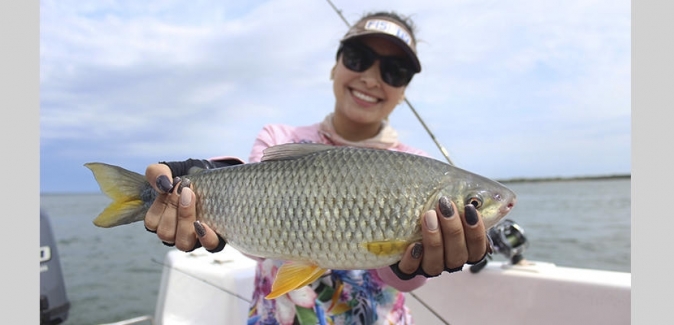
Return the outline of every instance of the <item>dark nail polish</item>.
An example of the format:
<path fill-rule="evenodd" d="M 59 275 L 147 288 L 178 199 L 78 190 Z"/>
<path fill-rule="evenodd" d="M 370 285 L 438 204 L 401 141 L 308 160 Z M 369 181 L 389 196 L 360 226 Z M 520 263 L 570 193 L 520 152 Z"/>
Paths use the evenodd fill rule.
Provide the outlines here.
<path fill-rule="evenodd" d="M 421 243 L 415 243 L 413 247 L 411 252 L 411 256 L 415 259 L 419 259 L 422 255 L 423 251 L 423 244 Z"/>
<path fill-rule="evenodd" d="M 169 179 L 166 175 L 160 175 L 156 180 L 156 185 L 161 192 L 165 193 L 169 192 L 172 188 L 172 185 Z"/>
<path fill-rule="evenodd" d="M 195 231 L 200 238 L 202 238 L 206 235 L 206 231 L 204 227 L 200 222 L 201 221 L 195 221 L 194 223 Z"/>
<path fill-rule="evenodd" d="M 175 177 L 173 180 L 173 185 L 169 191 L 167 192 L 169 193 L 173 193 L 177 185 L 181 182 L 181 178 L 179 177 Z"/>
<path fill-rule="evenodd" d="M 179 186 L 178 189 L 178 194 L 181 194 L 183 188 L 188 187 L 190 186 L 191 182 L 189 179 L 186 178 L 181 181 Z"/>
<path fill-rule="evenodd" d="M 465 219 L 467 224 L 472 226 L 477 224 L 478 220 L 478 216 L 477 212 L 475 208 L 472 204 L 469 204 L 465 206 Z"/>
<path fill-rule="evenodd" d="M 454 214 L 454 210 L 452 206 L 451 201 L 445 196 L 444 196 L 439 199 L 439 208 L 441 213 L 443 217 L 447 218 L 451 218 Z"/>

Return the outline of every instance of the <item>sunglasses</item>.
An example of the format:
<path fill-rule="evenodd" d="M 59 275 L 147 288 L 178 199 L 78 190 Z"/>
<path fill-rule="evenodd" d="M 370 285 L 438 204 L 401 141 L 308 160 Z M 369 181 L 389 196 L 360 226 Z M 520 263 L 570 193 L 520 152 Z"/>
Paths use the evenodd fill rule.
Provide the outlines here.
<path fill-rule="evenodd" d="M 351 71 L 358 72 L 363 72 L 370 68 L 376 60 L 379 60 L 381 76 L 382 80 L 387 84 L 394 87 L 401 87 L 409 84 L 415 72 L 411 64 L 408 59 L 396 56 L 383 56 L 378 54 L 368 47 L 358 43 L 351 42 L 349 43 L 343 43 L 338 50 L 337 55 L 342 54 L 342 64 Z"/>

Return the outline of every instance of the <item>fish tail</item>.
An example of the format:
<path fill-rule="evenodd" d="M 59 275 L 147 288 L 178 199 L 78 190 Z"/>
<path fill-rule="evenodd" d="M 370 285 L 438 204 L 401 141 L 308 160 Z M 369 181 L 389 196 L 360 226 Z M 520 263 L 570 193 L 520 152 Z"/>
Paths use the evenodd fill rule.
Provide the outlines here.
<path fill-rule="evenodd" d="M 101 163 L 87 163 L 83 165 L 91 170 L 102 192 L 107 196 L 113 200 L 93 221 L 96 226 L 106 228 L 113 227 L 138 221 L 143 220 L 151 204 L 156 196 L 156 191 L 152 188 L 143 175 L 133 172 L 117 166 Z"/>

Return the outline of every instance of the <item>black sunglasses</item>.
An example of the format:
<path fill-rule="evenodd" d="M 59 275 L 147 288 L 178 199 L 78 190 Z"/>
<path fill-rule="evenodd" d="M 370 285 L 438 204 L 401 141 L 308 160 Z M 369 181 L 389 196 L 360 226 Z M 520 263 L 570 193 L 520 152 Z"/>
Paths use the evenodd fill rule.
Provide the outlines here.
<path fill-rule="evenodd" d="M 342 43 L 336 55 L 342 54 L 342 62 L 345 67 L 352 71 L 359 72 L 365 71 L 371 67 L 377 59 L 379 60 L 381 76 L 382 80 L 389 85 L 395 87 L 401 87 L 409 84 L 415 72 L 409 60 L 405 58 L 394 56 L 381 56 L 365 45 L 353 42 Z"/>

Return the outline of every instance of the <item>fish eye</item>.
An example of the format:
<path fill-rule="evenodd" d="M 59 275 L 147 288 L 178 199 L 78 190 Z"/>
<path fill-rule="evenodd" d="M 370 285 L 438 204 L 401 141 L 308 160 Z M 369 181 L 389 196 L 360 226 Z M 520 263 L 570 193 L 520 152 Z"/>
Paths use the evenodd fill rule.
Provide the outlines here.
<path fill-rule="evenodd" d="M 469 195 L 466 201 L 469 204 L 471 204 L 477 209 L 481 208 L 483 204 L 483 200 L 482 197 L 478 194 L 471 194 L 473 195 Z"/>

